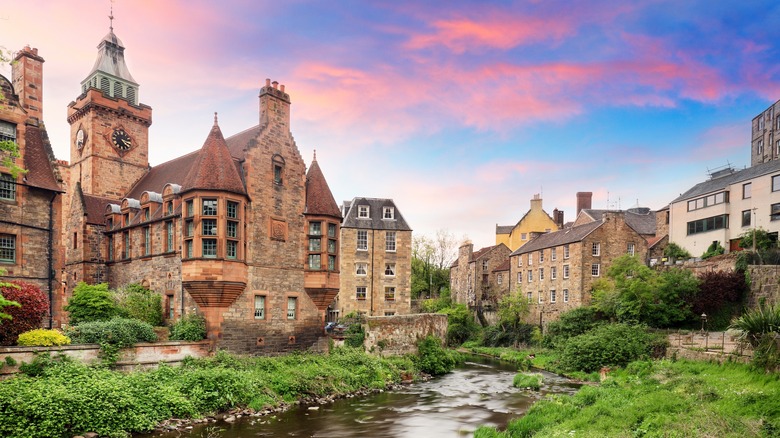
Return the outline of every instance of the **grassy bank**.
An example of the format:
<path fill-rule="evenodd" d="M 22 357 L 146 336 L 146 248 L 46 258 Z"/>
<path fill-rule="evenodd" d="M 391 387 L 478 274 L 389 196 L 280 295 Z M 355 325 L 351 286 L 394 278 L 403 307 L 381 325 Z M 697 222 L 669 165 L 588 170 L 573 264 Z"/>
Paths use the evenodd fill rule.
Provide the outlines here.
<path fill-rule="evenodd" d="M 540 347 L 534 348 L 529 347 L 525 348 L 517 349 L 509 347 L 486 347 L 466 342 L 461 348 L 467 351 L 476 354 L 488 356 L 517 364 L 519 369 L 526 370 L 531 367 L 547 371 L 568 377 L 573 379 L 585 381 L 598 381 L 599 377 L 599 372 L 589 373 L 578 371 L 564 370 L 559 366 L 560 354 L 554 350 Z"/>
<path fill-rule="evenodd" d="M 381 388 L 418 375 L 422 361 L 412 357 L 396 358 L 378 358 L 354 349 L 335 349 L 330 355 L 300 354 L 268 358 L 240 358 L 219 352 L 214 358 L 190 360 L 180 367 L 162 366 L 158 369 L 144 372 L 122 373 L 98 367 L 90 367 L 67 360 L 52 361 L 30 371 L 37 377 L 21 376 L 0 382 L 0 437 L 70 437 L 92 431 L 104 436 L 125 436 L 127 431 L 149 431 L 162 421 L 171 418 L 197 417 L 237 407 L 247 407 L 258 410 L 297 400 L 350 393 L 369 388 Z"/>
<path fill-rule="evenodd" d="M 747 365 L 729 363 L 722 365 L 699 362 L 661 360 L 634 362 L 624 369 L 618 370 L 599 386 L 585 386 L 574 396 L 561 396 L 536 403 L 525 416 L 511 422 L 506 431 L 499 432 L 492 428 L 481 427 L 475 434 L 475 438 L 502 437 L 542 437 L 565 436 L 588 437 L 681 437 L 698 436 L 743 437 L 780 436 L 780 376 L 756 371 Z"/>

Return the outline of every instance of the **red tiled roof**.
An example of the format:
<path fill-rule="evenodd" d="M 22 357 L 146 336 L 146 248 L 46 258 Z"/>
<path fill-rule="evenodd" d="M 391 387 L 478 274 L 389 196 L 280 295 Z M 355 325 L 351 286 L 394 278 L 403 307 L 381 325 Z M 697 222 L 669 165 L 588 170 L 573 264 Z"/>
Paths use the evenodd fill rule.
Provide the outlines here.
<path fill-rule="evenodd" d="M 510 259 L 507 259 L 497 267 L 492 272 L 509 271 L 510 269 Z"/>
<path fill-rule="evenodd" d="M 106 198 L 85 194 L 83 194 L 85 213 L 87 217 L 86 221 L 90 224 L 96 224 L 101 225 L 105 223 L 105 218 L 106 206 L 110 203 L 119 203 L 117 201 Z"/>
<path fill-rule="evenodd" d="M 245 152 L 250 142 L 254 140 L 259 134 L 261 129 L 259 125 L 249 128 L 226 139 L 226 143 L 230 152 L 233 157 L 241 160 L 245 158 Z"/>
<path fill-rule="evenodd" d="M 161 193 L 165 185 L 169 183 L 182 185 L 184 179 L 192 167 L 198 155 L 199 150 L 190 153 L 153 167 L 148 172 L 130 191 L 127 195 L 128 198 L 140 199 L 141 195 L 146 191 Z"/>
<path fill-rule="evenodd" d="M 28 125 L 26 126 L 24 156 L 24 168 L 29 171 L 24 175 L 25 184 L 35 187 L 59 192 L 63 192 L 58 183 L 53 171 L 52 164 L 54 157 L 45 128 Z"/>
<path fill-rule="evenodd" d="M 495 246 L 491 246 L 483 248 L 473 253 L 470 261 L 474 261 L 476 260 L 487 253 L 499 245 L 493 245 Z"/>
<path fill-rule="evenodd" d="M 247 194 L 240 176 L 215 117 L 215 123 L 182 184 L 182 191 L 196 190 L 198 189 L 226 191 L 236 193 Z"/>
<path fill-rule="evenodd" d="M 316 160 L 316 155 L 306 175 L 306 206 L 305 213 L 315 215 L 325 215 L 341 219 L 342 215 L 323 174 Z"/>

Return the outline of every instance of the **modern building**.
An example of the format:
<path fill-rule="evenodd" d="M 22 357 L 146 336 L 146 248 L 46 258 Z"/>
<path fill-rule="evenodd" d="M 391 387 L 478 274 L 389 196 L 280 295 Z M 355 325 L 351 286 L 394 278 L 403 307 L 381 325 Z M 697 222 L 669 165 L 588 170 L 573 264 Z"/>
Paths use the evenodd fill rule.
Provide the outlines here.
<path fill-rule="evenodd" d="M 530 208 L 520 220 L 514 225 L 496 225 L 496 245 L 500 244 L 504 244 L 511 250 L 515 250 L 529 241 L 539 234 L 552 231 L 557 230 L 563 227 L 563 211 L 553 210 L 553 218 L 543 210 L 542 203 L 542 199 L 539 194 L 535 194 L 530 202 Z"/>
<path fill-rule="evenodd" d="M 329 319 L 354 313 L 370 316 L 390 316 L 410 313 L 411 301 L 411 262 L 412 230 L 392 199 L 359 197 L 342 203 L 343 221 L 341 225 L 340 274 L 340 289 L 337 301 L 332 305 Z"/>
<path fill-rule="evenodd" d="M 505 271 L 498 270 L 505 264 L 511 252 L 508 246 L 502 243 L 492 246 L 483 248 L 474 252 L 472 243 L 467 241 L 460 246 L 457 260 L 450 266 L 450 284 L 452 301 L 459 304 L 465 304 L 472 308 L 494 307 L 507 290 L 508 283 L 504 277 Z"/>

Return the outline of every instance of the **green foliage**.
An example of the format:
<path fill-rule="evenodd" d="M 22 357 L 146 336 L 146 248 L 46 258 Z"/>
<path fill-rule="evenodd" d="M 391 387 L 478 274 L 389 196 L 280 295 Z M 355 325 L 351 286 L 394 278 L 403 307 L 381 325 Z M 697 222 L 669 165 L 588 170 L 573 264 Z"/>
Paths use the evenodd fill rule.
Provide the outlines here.
<path fill-rule="evenodd" d="M 670 258 L 679 260 L 690 259 L 692 255 L 688 251 L 681 247 L 677 244 L 671 241 L 664 250 L 664 256 Z"/>
<path fill-rule="evenodd" d="M 421 301 L 420 305 L 422 313 L 435 313 L 439 312 L 444 309 L 451 307 L 452 303 L 451 298 L 451 293 L 448 287 L 441 291 L 440 295 L 436 298 L 426 299 Z"/>
<path fill-rule="evenodd" d="M 703 260 L 714 256 L 721 255 L 725 253 L 725 248 L 721 245 L 719 241 L 713 241 L 705 252 L 700 256 Z"/>
<path fill-rule="evenodd" d="M 448 350 L 443 347 L 440 339 L 432 335 L 418 341 L 418 352 L 417 365 L 421 371 L 431 375 L 441 375 L 452 371 L 457 364 L 463 360 L 460 354 L 452 350 Z"/>
<path fill-rule="evenodd" d="M 709 330 L 723 330 L 727 328 L 732 318 L 739 314 L 748 289 L 743 272 L 708 271 L 699 276 L 700 283 L 698 292 L 692 299 L 691 303 L 692 317 L 691 325 L 696 326 L 700 321 L 699 314 L 707 314 L 707 326 Z"/>
<path fill-rule="evenodd" d="M 0 324 L 2 324 L 2 320 L 6 319 L 10 320 L 13 317 L 9 314 L 5 313 L 1 311 L 3 307 L 14 306 L 18 308 L 22 306 L 17 302 L 5 299 L 0 292 Z"/>
<path fill-rule="evenodd" d="M 17 365 L 17 361 L 11 356 L 6 356 L 4 360 L 5 364 L 9 366 L 13 366 Z"/>
<path fill-rule="evenodd" d="M 568 311 L 561 314 L 558 320 L 548 323 L 543 341 L 543 345 L 548 348 L 554 348 L 557 346 L 562 346 L 569 338 L 580 335 L 591 330 L 597 326 L 604 323 L 596 309 L 590 306 L 583 306 Z"/>
<path fill-rule="evenodd" d="M 565 370 L 590 372 L 597 371 L 603 367 L 625 366 L 632 361 L 649 357 L 652 351 L 652 336 L 646 332 L 644 327 L 625 324 L 610 324 L 599 326 L 584 334 L 573 337 L 566 343 L 561 354 L 560 365 Z"/>
<path fill-rule="evenodd" d="M 15 281 L 0 287 L 0 291 L 7 300 L 17 302 L 20 306 L 5 307 L 5 312 L 13 318 L 9 320 L 0 318 L 0 345 L 14 345 L 20 333 L 40 327 L 44 317 L 49 313 L 49 301 L 47 296 L 38 286 L 28 283 Z"/>
<path fill-rule="evenodd" d="M 748 311 L 732 322 L 729 328 L 740 331 L 739 340 L 751 346 L 754 350 L 753 361 L 754 365 L 763 369 L 772 370 L 780 367 L 780 347 L 777 342 L 780 338 L 780 306 L 765 306 L 761 305 L 758 309 Z"/>
<path fill-rule="evenodd" d="M 443 309 L 438 313 L 446 314 L 448 318 L 447 345 L 452 346 L 456 346 L 476 336 L 479 332 L 479 327 L 475 321 L 473 316 L 465 304 L 458 304 L 449 308 Z"/>
<path fill-rule="evenodd" d="M 533 340 L 535 326 L 524 322 L 530 310 L 528 300 L 522 296 L 518 287 L 517 293 L 507 295 L 501 298 L 498 304 L 498 321 L 496 325 L 487 327 L 483 331 L 482 341 L 485 346 L 517 346 L 521 344 L 530 344 Z"/>
<path fill-rule="evenodd" d="M 69 338 L 57 330 L 41 329 L 35 329 L 23 333 L 19 335 L 17 342 L 18 346 L 40 346 L 44 347 L 68 345 L 72 342 Z"/>
<path fill-rule="evenodd" d="M 519 373 L 514 376 L 513 381 L 513 386 L 517 388 L 529 388 L 538 391 L 541 387 L 543 380 L 542 374 L 538 373 Z"/>
<path fill-rule="evenodd" d="M 79 324 L 83 322 L 101 321 L 108 320 L 121 313 L 112 294 L 109 290 L 107 282 L 96 285 L 89 285 L 81 281 L 74 289 L 72 297 L 64 308 L 69 314 L 69 319 L 72 325 Z"/>
<path fill-rule="evenodd" d="M 195 314 L 189 314 L 181 318 L 171 326 L 169 340 L 196 341 L 200 341 L 205 339 L 207 334 L 205 317 Z"/>
<path fill-rule="evenodd" d="M 739 247 L 745 249 L 753 249 L 754 237 L 755 235 L 755 249 L 758 251 L 765 251 L 773 248 L 777 248 L 778 244 L 776 236 L 771 234 L 762 228 L 755 229 L 750 229 L 739 236 L 740 240 Z"/>
<path fill-rule="evenodd" d="M 152 326 L 145 322 L 139 320 L 117 317 L 107 321 L 100 321 L 84 322 L 66 329 L 66 333 L 74 343 L 92 343 L 99 344 L 101 348 L 101 359 L 105 365 L 113 366 L 118 359 L 120 349 L 128 347 L 140 342 L 154 342 L 157 338 Z"/>
<path fill-rule="evenodd" d="M 345 340 L 344 338 L 345 345 L 355 348 L 363 348 L 364 344 L 365 336 L 365 331 L 362 324 L 357 323 L 353 323 L 345 330 L 344 334 Z"/>
<path fill-rule="evenodd" d="M 134 283 L 128 285 L 123 289 L 116 292 L 115 296 L 121 316 L 142 320 L 154 326 L 163 326 L 163 318 L 162 297 L 158 294 L 138 284 Z"/>

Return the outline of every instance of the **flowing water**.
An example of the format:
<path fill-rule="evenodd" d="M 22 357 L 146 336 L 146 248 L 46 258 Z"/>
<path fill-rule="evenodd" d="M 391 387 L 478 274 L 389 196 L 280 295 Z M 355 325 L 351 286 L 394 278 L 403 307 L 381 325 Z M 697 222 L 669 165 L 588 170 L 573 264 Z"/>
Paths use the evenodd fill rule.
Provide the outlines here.
<path fill-rule="evenodd" d="M 481 357 L 470 357 L 463 366 L 446 375 L 426 382 L 409 385 L 397 390 L 348 399 L 341 399 L 313 410 L 303 406 L 278 414 L 261 417 L 245 417 L 232 424 L 225 423 L 197 426 L 191 431 L 162 435 L 164 437 L 198 437 L 211 438 L 264 437 L 361 437 L 379 438 L 388 437 L 448 437 L 471 436 L 476 428 L 484 424 L 504 428 L 510 420 L 522 415 L 536 401 L 548 394 L 572 394 L 581 386 L 555 374 L 545 373 L 542 391 L 530 391 L 514 388 L 512 382 L 517 368 L 513 365 Z"/>

